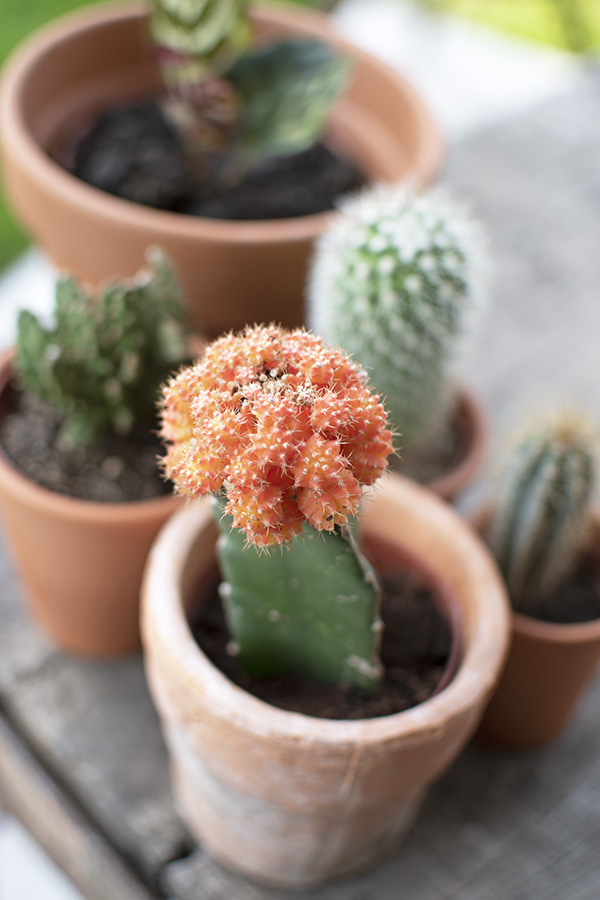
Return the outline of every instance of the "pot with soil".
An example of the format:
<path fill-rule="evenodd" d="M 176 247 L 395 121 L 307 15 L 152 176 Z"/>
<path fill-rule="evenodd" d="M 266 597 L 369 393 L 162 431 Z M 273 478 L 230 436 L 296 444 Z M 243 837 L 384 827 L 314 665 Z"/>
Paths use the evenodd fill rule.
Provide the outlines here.
<path fill-rule="evenodd" d="M 157 438 L 152 432 L 154 395 L 160 383 L 184 357 L 183 308 L 173 275 L 164 258 L 155 256 L 152 273 L 137 281 L 108 287 L 99 302 L 91 301 L 70 278 L 58 283 L 56 326 L 46 330 L 31 313 L 20 313 L 18 347 L 3 356 L 0 368 L 0 506 L 5 534 L 36 620 L 57 643 L 67 650 L 101 657 L 139 650 L 139 589 L 147 552 L 158 530 L 179 505 L 156 470 Z"/>
<path fill-rule="evenodd" d="M 208 348 L 203 364 L 184 372 L 165 389 L 163 435 L 169 444 L 166 470 L 184 493 L 214 492 L 214 498 L 191 502 L 167 524 L 150 554 L 143 590 L 142 625 L 148 677 L 170 752 L 174 791 L 187 827 L 215 859 L 261 882 L 288 888 L 305 888 L 361 871 L 395 851 L 413 821 L 428 785 L 450 765 L 475 728 L 504 659 L 508 619 L 505 597 L 495 566 L 471 529 L 429 492 L 401 478 L 383 478 L 360 509 L 360 546 L 348 517 L 356 514 L 361 484 L 372 484 L 384 468 L 392 439 L 376 396 L 368 394 L 359 368 L 303 331 L 286 334 L 277 329 L 249 329 L 243 338 L 228 336 Z M 380 591 L 376 567 L 384 575 L 385 597 L 381 611 L 388 637 L 381 640 Z M 223 578 L 219 592 L 227 622 L 227 635 L 213 586 Z M 408 633 L 414 636 L 414 647 L 402 646 Z"/>
<path fill-rule="evenodd" d="M 318 241 L 308 289 L 309 326 L 331 343 L 345 347 L 363 365 L 372 385 L 385 400 L 392 428 L 401 438 L 401 455 L 393 464 L 393 469 L 426 485 L 449 501 L 477 475 L 483 459 L 487 442 L 487 425 L 483 411 L 469 389 L 457 387 L 455 373 L 461 352 L 481 303 L 486 262 L 484 240 L 479 227 L 447 193 L 436 189 L 418 195 L 401 185 L 379 185 L 343 202 L 339 217 Z"/>
<path fill-rule="evenodd" d="M 225 221 L 221 201 L 207 195 L 202 208 L 193 200 L 187 206 L 201 215 L 185 215 L 172 209 L 156 209 L 109 194 L 81 181 L 57 161 L 73 159 L 75 143 L 111 107 L 120 116 L 126 107 L 143 106 L 163 91 L 156 55 L 148 41 L 145 9 L 132 5 L 81 10 L 41 30 L 17 51 L 4 74 L 0 104 L 0 129 L 6 194 L 20 220 L 56 263 L 89 283 L 133 271 L 148 244 L 161 245 L 174 261 L 183 281 L 193 324 L 210 336 L 252 321 L 280 321 L 288 325 L 302 324 L 304 283 L 312 242 L 325 228 L 331 216 L 319 206 L 309 213 L 304 190 L 293 190 L 301 214 L 281 219 L 282 210 L 263 206 L 264 220 Z M 401 77 L 380 62 L 340 40 L 322 14 L 295 8 L 259 6 L 251 14 L 252 27 L 259 42 L 293 38 L 319 39 L 353 63 L 349 86 L 333 109 L 324 132 L 324 146 L 306 150 L 293 164 L 303 185 L 316 164 L 333 193 L 351 186 L 357 164 L 367 180 L 409 179 L 418 187 L 430 182 L 441 160 L 441 138 L 423 103 Z M 176 204 L 185 204 L 173 161 L 181 156 L 181 148 L 167 128 L 166 149 L 157 150 L 155 131 L 138 141 L 146 150 L 146 167 L 168 173 Z M 255 215 L 257 180 L 286 181 L 286 161 L 266 163 L 250 180 L 241 215 Z M 156 187 L 137 181 L 134 167 L 120 180 L 133 182 L 133 198 L 151 199 Z M 112 132 L 126 132 L 126 142 L 133 145 L 130 120 L 122 126 L 113 121 Z M 85 145 L 78 155 L 83 169 L 90 165 Z M 349 169 L 335 163 L 338 156 L 353 162 Z M 103 171 L 112 168 L 107 159 L 98 164 Z M 323 194 L 322 179 L 312 194 Z M 148 115 L 152 121 L 158 114 L 155 107 Z M 162 119 L 156 129 L 166 130 Z"/>
<path fill-rule="evenodd" d="M 507 466 L 496 504 L 474 517 L 474 525 L 488 540 L 507 582 L 513 607 L 511 646 L 505 670 L 484 717 L 479 734 L 487 742 L 513 747 L 541 745 L 557 737 L 569 722 L 600 661 L 600 520 L 590 507 L 595 477 L 595 448 L 587 428 L 574 418 L 564 416 L 530 429 L 521 440 Z"/>

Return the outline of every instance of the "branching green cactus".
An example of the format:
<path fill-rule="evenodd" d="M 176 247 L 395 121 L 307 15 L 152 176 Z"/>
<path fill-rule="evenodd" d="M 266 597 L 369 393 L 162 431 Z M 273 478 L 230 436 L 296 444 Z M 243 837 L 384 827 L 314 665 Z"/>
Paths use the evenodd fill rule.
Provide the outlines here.
<path fill-rule="evenodd" d="M 513 604 L 518 610 L 534 615 L 539 601 L 569 573 L 584 547 L 590 524 L 590 507 L 596 479 L 596 444 L 589 427 L 582 421 L 563 414 L 530 427 L 517 443 L 506 462 L 497 493 L 497 502 L 489 529 L 490 544 L 507 583 Z"/>
<path fill-rule="evenodd" d="M 372 569 L 362 557 L 352 536 L 351 519 L 357 514 L 362 484 L 372 484 L 384 469 L 392 446 L 384 409 L 364 385 L 364 373 L 343 355 L 304 331 L 286 332 L 273 326 L 249 328 L 243 335 L 229 335 L 211 344 L 199 364 L 183 371 L 163 390 L 162 436 L 169 446 L 163 467 L 179 492 L 190 497 L 216 494 L 220 529 L 219 553 L 226 582 L 221 593 L 230 629 L 244 667 L 253 675 L 297 674 L 327 681 L 351 684 L 368 691 L 376 686 L 382 673 L 378 655 L 380 640 L 379 591 Z"/>
<path fill-rule="evenodd" d="M 442 424 L 452 392 L 451 371 L 478 297 L 483 255 L 481 235 L 476 225 L 439 190 L 418 196 L 401 186 L 378 186 L 344 202 L 339 218 L 318 245 L 308 292 L 308 325 L 329 342 L 345 347 L 365 368 L 375 389 L 384 397 L 392 425 L 401 435 L 405 450 L 424 442 Z"/>
<path fill-rule="evenodd" d="M 241 177 L 250 165 L 264 158 L 301 152 L 315 144 L 321 135 L 329 110 L 344 88 L 350 66 L 349 61 L 338 56 L 323 42 L 315 40 L 285 40 L 253 49 L 247 0 L 153 0 L 150 19 L 151 33 L 158 47 L 161 70 L 171 96 L 166 111 L 183 136 L 188 150 L 196 152 L 227 150 L 235 156 L 236 165 L 228 167 L 228 177 L 231 181 L 235 172 Z"/>
<path fill-rule="evenodd" d="M 161 383 L 185 357 L 184 307 L 179 284 L 174 272 L 164 256 L 155 249 L 148 254 L 150 268 L 131 281 L 109 285 L 98 299 L 92 298 L 70 277 L 58 281 L 56 289 L 55 323 L 47 328 L 30 311 L 21 311 L 18 321 L 16 367 L 21 386 L 56 410 L 64 419 L 61 438 L 73 446 L 87 446 L 106 431 L 127 434 L 135 424 L 154 422 L 156 395 Z"/>

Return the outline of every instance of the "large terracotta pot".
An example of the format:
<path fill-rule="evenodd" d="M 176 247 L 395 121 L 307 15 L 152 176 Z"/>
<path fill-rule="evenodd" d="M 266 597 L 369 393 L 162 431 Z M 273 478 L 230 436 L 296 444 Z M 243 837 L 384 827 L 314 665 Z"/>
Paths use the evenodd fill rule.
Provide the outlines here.
<path fill-rule="evenodd" d="M 539 620 L 513 611 L 511 623 L 511 641 L 507 664 L 483 719 L 479 734 L 484 741 L 515 748 L 539 745 L 556 738 L 569 722 L 581 697 L 596 671 L 600 658 L 600 619 L 574 624 L 559 624 Z M 600 569 L 600 518 L 595 516 L 593 548 Z M 475 517 L 479 527 L 490 517 L 488 512 Z"/>
<path fill-rule="evenodd" d="M 508 611 L 503 587 L 489 554 L 464 522 L 429 491 L 398 477 L 382 480 L 364 509 L 363 530 L 369 541 L 393 546 L 400 560 L 411 562 L 450 604 L 462 630 L 462 652 L 455 678 L 439 693 L 417 707 L 395 715 L 358 721 L 339 721 L 319 719 L 274 708 L 234 685 L 207 659 L 194 640 L 188 623 L 198 596 L 198 584 L 214 574 L 216 532 L 208 502 L 197 501 L 184 508 L 166 526 L 150 554 L 143 590 L 142 629 L 150 687 L 159 711 L 170 752 L 175 795 L 181 813 L 191 831 L 209 853 L 228 866 L 262 882 L 296 888 L 312 886 L 359 871 L 395 851 L 414 818 L 427 787 L 451 764 L 475 728 L 501 668 L 507 643 Z"/>
<path fill-rule="evenodd" d="M 140 642 L 138 621 L 140 584 L 147 553 L 159 529 L 180 504 L 178 499 L 168 495 L 157 499 L 130 503 L 95 503 L 63 496 L 36 485 L 21 474 L 4 455 L 0 450 L 0 510 L 5 535 L 20 574 L 34 616 L 43 629 L 64 649 L 94 656 L 114 655 L 139 650 Z M 11 354 L 5 354 L 0 361 L 0 415 L 4 414 L 8 398 L 8 386 L 12 371 L 10 363 Z"/>
<path fill-rule="evenodd" d="M 304 281 L 313 241 L 326 227 L 331 213 L 275 221 L 235 222 L 205 219 L 151 209 L 108 195 L 76 179 L 54 162 L 49 153 L 77 123 L 89 121 L 92 115 L 122 101 L 155 93 L 161 84 L 145 26 L 145 10 L 140 5 L 104 6 L 73 13 L 40 30 L 14 54 L 4 73 L 0 101 L 0 138 L 6 195 L 20 221 L 59 267 L 92 284 L 138 270 L 146 246 L 156 243 L 171 256 L 182 278 L 193 324 L 209 336 L 253 322 L 277 321 L 289 327 L 303 324 Z M 389 67 L 339 39 L 322 13 L 290 7 L 259 7 L 252 16 L 259 36 L 267 39 L 287 35 L 322 37 L 355 60 L 351 86 L 332 113 L 328 139 L 363 165 L 371 179 L 394 181 L 407 177 L 420 187 L 431 181 L 439 166 L 442 153 L 441 137 L 422 101 L 409 85 Z"/>

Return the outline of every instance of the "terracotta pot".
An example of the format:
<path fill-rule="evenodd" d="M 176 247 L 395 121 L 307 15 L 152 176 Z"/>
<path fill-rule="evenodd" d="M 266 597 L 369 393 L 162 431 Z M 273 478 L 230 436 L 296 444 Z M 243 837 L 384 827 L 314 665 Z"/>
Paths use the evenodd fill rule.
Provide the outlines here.
<path fill-rule="evenodd" d="M 557 737 L 571 719 L 578 701 L 591 680 L 600 660 L 600 619 L 574 624 L 558 624 L 540 620 L 512 611 L 511 642 L 507 663 L 497 688 L 486 711 L 479 732 L 479 737 L 486 742 L 517 748 L 540 745 Z M 597 515 L 594 520 L 593 548 L 600 568 L 600 519 Z M 489 509 L 474 516 L 474 524 L 482 532 L 490 515 Z"/>
<path fill-rule="evenodd" d="M 129 503 L 97 503 L 66 497 L 36 485 L 18 471 L 0 450 L 0 505 L 5 535 L 19 571 L 35 618 L 44 630 L 64 649 L 94 656 L 114 655 L 139 650 L 140 642 L 138 621 L 140 584 L 147 553 L 159 529 L 180 504 L 178 499 L 168 495 L 152 500 Z M 4 415 L 8 394 L 8 384 L 12 373 L 10 352 L 0 359 L 0 415 Z"/>
<path fill-rule="evenodd" d="M 484 409 L 469 388 L 462 386 L 457 390 L 457 408 L 456 417 L 464 437 L 465 447 L 459 458 L 451 468 L 433 481 L 428 483 L 427 487 L 443 499 L 451 501 L 473 481 L 478 474 L 484 461 L 488 443 L 488 426 Z"/>
<path fill-rule="evenodd" d="M 302 324 L 304 283 L 313 240 L 325 230 L 331 213 L 275 221 L 235 222 L 194 217 L 151 209 L 114 197 L 85 184 L 55 163 L 49 154 L 76 126 L 91 120 L 96 113 L 124 101 L 155 94 L 161 85 L 145 26 L 145 11 L 139 4 L 86 9 L 63 18 L 34 34 L 13 56 L 3 76 L 0 104 L 0 137 L 6 195 L 20 221 L 58 266 L 91 284 L 138 270 L 146 246 L 156 243 L 171 256 L 183 280 L 193 325 L 210 336 L 250 323 L 276 321 L 290 327 Z M 439 133 L 421 99 L 405 81 L 390 68 L 338 38 L 324 15 L 295 7 L 259 7 L 252 17 L 260 38 L 274 38 L 284 35 L 319 36 L 356 60 L 351 85 L 332 113 L 328 140 L 358 161 L 373 180 L 396 181 L 405 177 L 422 187 L 431 181 L 441 162 L 442 145 Z"/>
<path fill-rule="evenodd" d="M 463 648 L 457 673 L 449 685 L 420 706 L 394 715 L 358 721 L 338 721 L 314 718 L 272 707 L 231 683 L 205 656 L 193 638 L 188 621 L 198 597 L 198 584 L 214 573 L 216 533 L 208 503 L 199 501 L 186 506 L 164 529 L 150 554 L 143 590 L 142 628 L 149 680 L 170 751 L 175 795 L 182 815 L 192 833 L 217 860 L 261 882 L 292 888 L 309 887 L 367 868 L 396 849 L 413 821 L 427 786 L 449 766 L 473 732 L 502 665 L 507 642 L 508 612 L 504 591 L 494 565 L 478 539 L 450 508 L 423 488 L 399 477 L 382 480 L 364 509 L 363 530 L 370 540 L 393 544 L 400 560 L 409 560 L 451 604 L 462 628 Z"/>

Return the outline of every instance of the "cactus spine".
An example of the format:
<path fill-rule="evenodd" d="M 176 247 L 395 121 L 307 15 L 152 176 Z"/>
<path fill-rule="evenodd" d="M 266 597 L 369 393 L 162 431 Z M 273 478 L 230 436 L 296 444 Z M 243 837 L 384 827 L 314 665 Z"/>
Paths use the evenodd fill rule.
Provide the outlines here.
<path fill-rule="evenodd" d="M 590 523 L 590 509 L 596 475 L 595 447 L 589 427 L 571 416 L 562 415 L 529 429 L 517 444 L 505 465 L 500 481 L 497 504 L 489 530 L 490 542 L 508 586 L 515 609 L 534 615 L 541 599 L 559 583 L 571 570 L 584 546 Z"/>
<path fill-rule="evenodd" d="M 364 366 L 376 391 L 384 397 L 392 425 L 401 435 L 405 449 L 423 443 L 442 422 L 452 392 L 449 376 L 478 297 L 482 258 L 482 237 L 477 226 L 439 190 L 418 196 L 401 186 L 379 186 L 369 189 L 343 203 L 338 220 L 318 244 L 308 291 L 310 327 L 331 343 L 344 347 Z"/>
<path fill-rule="evenodd" d="M 245 668 L 256 674 L 296 673 L 317 679 L 353 684 L 367 690 L 377 685 L 382 671 L 377 655 L 380 640 L 379 591 L 372 571 L 357 549 L 350 525 L 358 510 L 361 485 L 373 484 L 386 466 L 392 447 L 383 407 L 364 385 L 364 373 L 340 352 L 324 346 L 319 338 L 300 330 L 290 333 L 277 328 L 256 326 L 239 335 L 229 335 L 214 342 L 198 365 L 184 370 L 163 389 L 162 436 L 169 446 L 163 467 L 179 492 L 191 497 L 214 494 L 220 507 L 220 554 L 226 581 L 222 594 L 230 629 Z M 274 547 L 269 554 L 259 550 Z"/>

